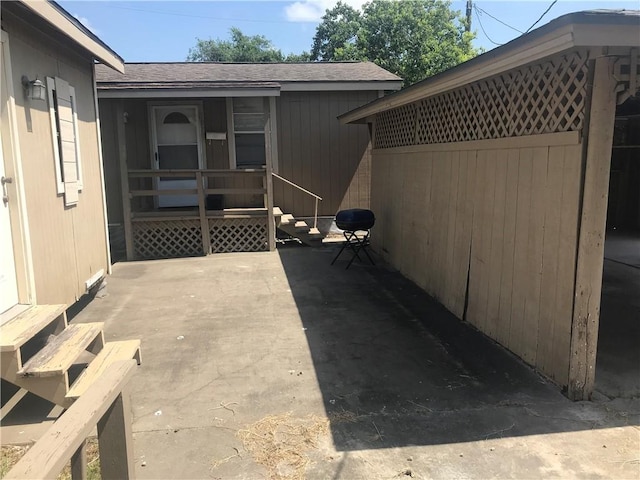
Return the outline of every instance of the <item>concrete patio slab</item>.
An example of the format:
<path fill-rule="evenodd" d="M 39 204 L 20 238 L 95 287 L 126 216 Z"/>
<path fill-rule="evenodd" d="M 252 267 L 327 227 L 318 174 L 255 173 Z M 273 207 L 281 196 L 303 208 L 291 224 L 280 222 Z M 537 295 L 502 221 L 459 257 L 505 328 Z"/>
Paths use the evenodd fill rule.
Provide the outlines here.
<path fill-rule="evenodd" d="M 330 266 L 335 248 L 310 248 L 290 245 L 271 253 L 213 255 L 209 257 L 116 264 L 103 298 L 95 298 L 72 321 L 105 321 L 106 340 L 142 338 L 142 362 L 131 384 L 136 472 L 139 478 L 199 478 L 248 479 L 276 477 L 245 448 L 237 433 L 270 416 L 291 412 L 292 418 L 329 418 L 328 430 L 307 453 L 306 479 L 466 478 L 640 478 L 640 403 L 637 398 L 574 403 L 511 354 L 455 318 L 410 282 L 386 267 L 357 264 L 345 271 L 346 259 Z M 291 473 L 284 464 L 281 474 Z"/>

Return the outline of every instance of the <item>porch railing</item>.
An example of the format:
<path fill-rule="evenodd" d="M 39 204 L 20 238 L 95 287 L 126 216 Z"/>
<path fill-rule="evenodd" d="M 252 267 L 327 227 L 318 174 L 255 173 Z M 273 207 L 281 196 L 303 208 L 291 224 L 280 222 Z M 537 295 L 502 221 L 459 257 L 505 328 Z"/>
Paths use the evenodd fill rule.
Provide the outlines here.
<path fill-rule="evenodd" d="M 314 223 L 313 228 L 317 230 L 318 206 L 318 201 L 322 201 L 322 197 L 321 197 L 306 189 L 283 177 L 277 174 L 272 172 L 272 176 L 288 184 L 310 196 L 315 199 Z"/>
<path fill-rule="evenodd" d="M 266 169 L 221 170 L 217 169 L 184 169 L 164 170 L 128 169 L 126 177 L 123 181 L 123 204 L 125 236 L 127 259 L 132 260 L 134 256 L 132 221 L 140 217 L 154 217 L 159 220 L 165 217 L 193 217 L 197 214 L 199 219 L 202 239 L 202 249 L 206 255 L 211 251 L 211 238 L 209 234 L 208 217 L 223 218 L 251 215 L 251 208 L 207 209 L 207 196 L 212 195 L 236 196 L 241 195 L 262 195 L 262 205 L 255 208 L 257 214 L 265 214 L 268 218 L 267 226 L 268 246 L 269 250 L 275 250 L 275 224 L 273 216 L 273 200 L 270 196 L 271 181 Z M 139 197 L 155 197 L 156 196 L 195 195 L 197 199 L 197 209 L 183 210 L 132 210 L 132 200 Z M 195 188 L 157 188 L 155 180 L 160 178 L 166 179 L 195 180 Z M 146 179 L 152 179 L 151 185 L 155 188 L 130 188 L 130 179 Z M 210 179 L 232 178 L 231 185 L 209 188 Z M 242 179 L 261 178 L 260 186 L 246 187 Z"/>
<path fill-rule="evenodd" d="M 131 409 L 127 384 L 134 373 L 136 364 L 135 359 L 114 364 L 96 381 L 94 385 L 60 416 L 46 432 L 27 452 L 5 476 L 5 480 L 16 479 L 55 478 L 70 461 L 73 480 L 85 479 L 87 475 L 86 440 L 97 424 L 101 474 L 102 479 L 134 479 L 134 466 Z"/>

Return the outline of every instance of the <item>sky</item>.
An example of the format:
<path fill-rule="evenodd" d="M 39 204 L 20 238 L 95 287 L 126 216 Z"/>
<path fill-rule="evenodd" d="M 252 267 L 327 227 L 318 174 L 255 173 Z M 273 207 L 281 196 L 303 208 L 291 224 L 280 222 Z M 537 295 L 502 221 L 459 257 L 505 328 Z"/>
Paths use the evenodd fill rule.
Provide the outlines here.
<path fill-rule="evenodd" d="M 325 10 L 334 7 L 336 0 L 262 1 L 237 0 L 233 1 L 124 1 L 58 0 L 59 4 L 91 30 L 128 62 L 184 61 L 198 39 L 229 39 L 229 28 L 238 27 L 245 35 L 263 35 L 285 54 L 310 51 L 316 28 Z M 552 3 L 551 0 L 488 1 L 474 0 L 474 10 L 471 29 L 476 32 L 475 46 L 490 50 L 517 37 L 531 27 Z M 586 0 L 580 1 L 558 0 L 544 16 L 536 28 L 563 14 L 582 10 L 603 9 L 640 9 L 640 0 Z M 466 1 L 452 1 L 452 9 L 464 12 Z M 345 0 L 353 6 L 360 7 L 364 0 Z"/>

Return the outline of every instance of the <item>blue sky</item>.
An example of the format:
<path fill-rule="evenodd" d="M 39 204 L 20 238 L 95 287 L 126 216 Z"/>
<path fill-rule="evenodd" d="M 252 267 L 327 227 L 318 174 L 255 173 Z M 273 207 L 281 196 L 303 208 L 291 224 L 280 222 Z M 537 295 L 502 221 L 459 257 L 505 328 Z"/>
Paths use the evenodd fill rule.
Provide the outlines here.
<path fill-rule="evenodd" d="M 264 35 L 286 54 L 310 50 L 315 30 L 325 9 L 333 6 L 336 0 L 263 1 L 68 1 L 58 0 L 60 5 L 81 21 L 127 61 L 185 61 L 189 48 L 194 46 L 197 38 L 207 39 L 211 38 L 228 39 L 230 27 L 236 26 L 248 35 Z M 473 15 L 472 28 L 477 34 L 475 45 L 489 50 L 495 47 L 494 43 L 505 43 L 520 35 L 518 31 L 526 31 L 551 4 L 553 0 L 487 1 L 473 1 L 478 10 Z M 588 9 L 640 9 L 640 1 L 598 0 L 577 1 L 559 0 L 544 17 L 538 27 L 563 14 Z M 466 1 L 454 1 L 451 8 L 464 11 Z M 360 0 L 347 0 L 351 5 L 358 6 L 365 2 Z"/>

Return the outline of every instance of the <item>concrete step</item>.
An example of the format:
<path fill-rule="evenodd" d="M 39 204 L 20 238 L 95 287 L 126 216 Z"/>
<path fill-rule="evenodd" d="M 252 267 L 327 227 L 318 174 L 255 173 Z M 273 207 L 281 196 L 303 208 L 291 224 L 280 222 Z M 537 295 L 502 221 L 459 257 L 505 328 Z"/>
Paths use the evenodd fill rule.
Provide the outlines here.
<path fill-rule="evenodd" d="M 94 351 L 100 349 L 104 346 L 103 329 L 104 324 L 100 322 L 95 323 L 77 324 L 70 325 L 30 359 L 25 364 L 23 368 L 16 373 L 21 376 L 40 377 L 63 375 L 75 363 L 80 355 L 91 345 Z"/>

